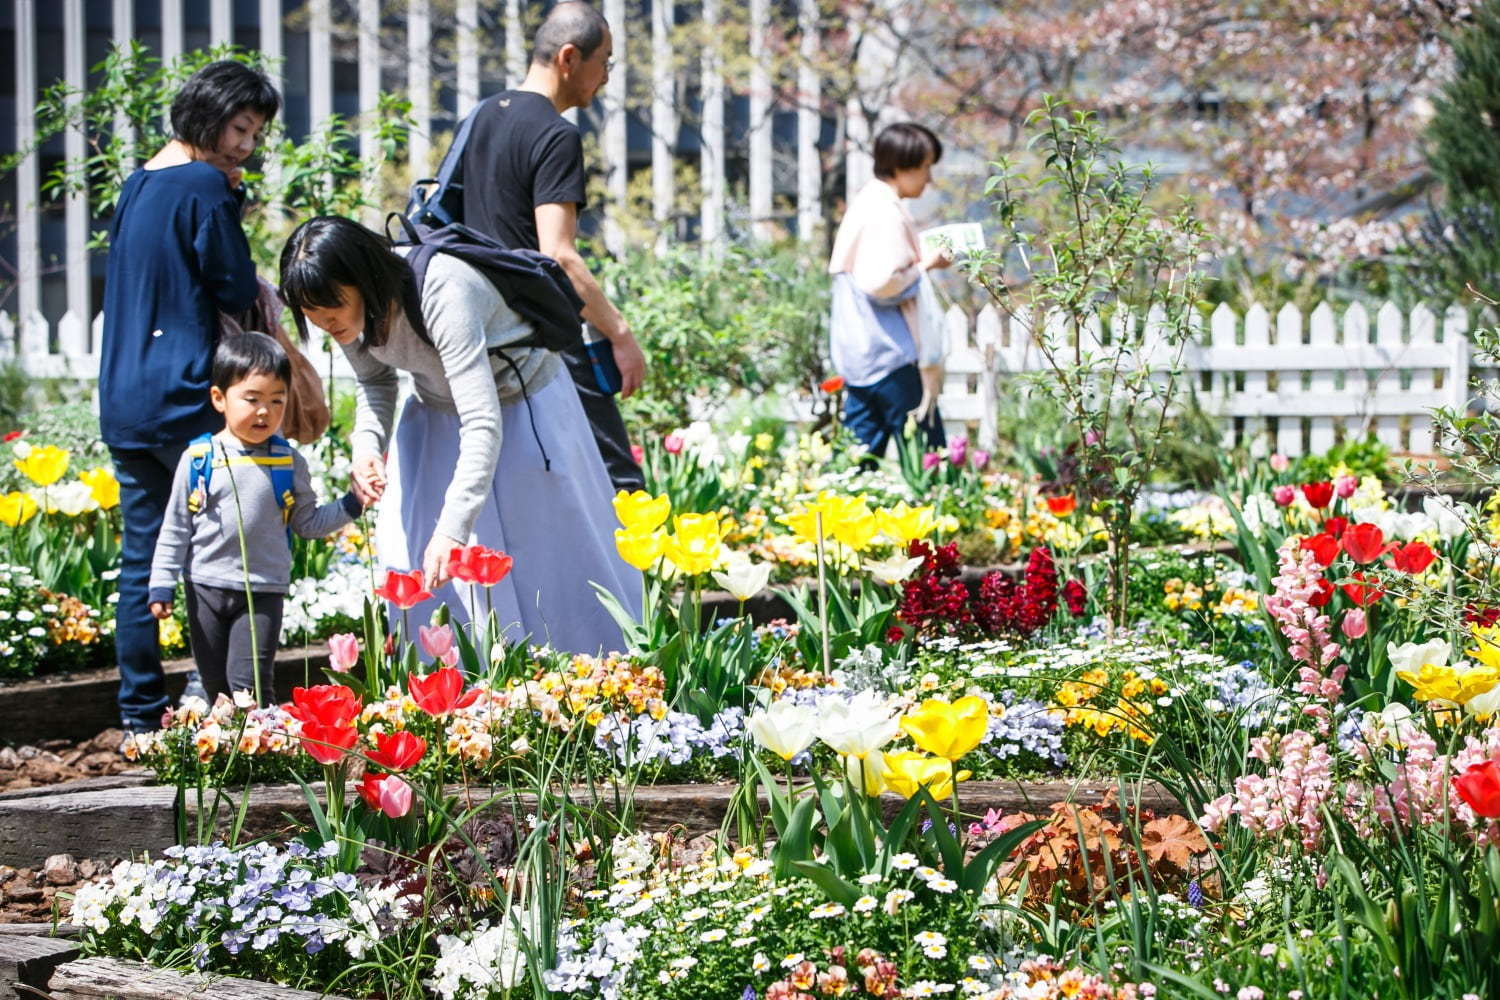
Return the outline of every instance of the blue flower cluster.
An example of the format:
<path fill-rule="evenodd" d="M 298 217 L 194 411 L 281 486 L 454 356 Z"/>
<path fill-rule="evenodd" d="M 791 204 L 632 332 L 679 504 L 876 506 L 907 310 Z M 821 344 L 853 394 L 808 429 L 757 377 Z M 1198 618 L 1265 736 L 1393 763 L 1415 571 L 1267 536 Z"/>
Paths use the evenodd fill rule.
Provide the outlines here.
<path fill-rule="evenodd" d="M 243 961 L 256 954 L 274 951 L 283 957 L 289 948 L 314 956 L 331 943 L 341 942 L 351 957 L 360 958 L 382 933 L 378 922 L 392 917 L 395 889 L 366 891 L 351 874 L 334 870 L 332 860 L 339 850 L 332 842 L 315 851 L 295 841 L 280 849 L 268 842 L 233 850 L 221 844 L 168 848 L 163 859 L 152 863 L 124 862 L 113 871 L 111 879 L 81 888 L 75 900 L 74 920 L 94 934 L 142 935 L 141 948 L 190 944 L 196 966 L 230 965 L 225 956 Z"/>
<path fill-rule="evenodd" d="M 1268 682 L 1252 661 L 1247 660 L 1225 666 L 1206 675 L 1205 680 L 1213 692 L 1213 696 L 1205 701 L 1205 707 L 1214 712 L 1238 713 L 1241 727 L 1259 730 L 1283 703 L 1280 689 Z"/>
<path fill-rule="evenodd" d="M 1014 692 L 1008 690 L 1001 693 L 1000 699 L 1007 711 L 1000 715 L 991 714 L 982 746 L 997 759 L 1002 760 L 1028 752 L 1058 768 L 1067 764 L 1067 756 L 1063 749 L 1064 720 L 1048 711 L 1047 705 L 1031 699 L 1016 699 Z"/>
<path fill-rule="evenodd" d="M 594 741 L 597 748 L 610 754 L 619 765 L 626 766 L 654 763 L 685 764 L 696 754 L 709 756 L 714 759 L 739 756 L 745 733 L 743 709 L 729 706 L 715 714 L 706 727 L 691 713 L 669 711 L 661 720 L 644 713 L 631 717 L 619 713 L 605 716 L 596 727 Z"/>

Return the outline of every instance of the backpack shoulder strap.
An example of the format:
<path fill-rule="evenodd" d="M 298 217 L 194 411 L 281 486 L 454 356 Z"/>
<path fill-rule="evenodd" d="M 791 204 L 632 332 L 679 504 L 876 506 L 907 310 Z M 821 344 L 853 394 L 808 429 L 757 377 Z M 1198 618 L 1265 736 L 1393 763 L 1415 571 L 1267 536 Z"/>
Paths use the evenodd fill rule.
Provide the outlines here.
<path fill-rule="evenodd" d="M 272 460 L 283 460 L 267 463 L 273 491 L 282 514 L 283 522 L 287 529 L 288 542 L 291 542 L 290 516 L 295 500 L 294 485 L 295 477 L 294 450 L 287 440 L 280 435 L 273 435 L 268 440 Z"/>
<path fill-rule="evenodd" d="M 208 488 L 211 480 L 213 451 L 213 435 L 205 432 L 191 441 L 188 446 L 188 453 L 191 457 L 189 466 L 187 506 L 190 514 L 196 514 L 202 511 L 206 505 Z"/>

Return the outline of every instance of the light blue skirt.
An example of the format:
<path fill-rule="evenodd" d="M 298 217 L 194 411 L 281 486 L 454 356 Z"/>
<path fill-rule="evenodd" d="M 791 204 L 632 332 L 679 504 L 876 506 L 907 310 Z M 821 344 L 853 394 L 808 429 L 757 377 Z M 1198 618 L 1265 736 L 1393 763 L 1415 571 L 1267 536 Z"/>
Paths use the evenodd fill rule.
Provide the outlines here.
<path fill-rule="evenodd" d="M 505 551 L 514 559 L 511 573 L 492 589 L 487 602 L 484 588 L 454 580 L 435 591 L 433 600 L 409 610 L 411 631 L 428 622 L 439 601 L 447 604 L 455 624 L 484 619 L 491 603 L 509 642 L 525 639 L 564 651 L 593 654 L 623 649 L 622 633 L 591 584 L 600 584 L 639 620 L 642 575 L 619 557 L 614 540 L 613 489 L 572 380 L 564 368 L 552 382 L 530 395 L 536 424 L 552 467 L 547 471 L 523 400 L 502 407 L 502 445 L 490 493 L 475 522 L 468 543 Z M 420 567 L 458 461 L 459 421 L 458 415 L 426 406 L 413 395 L 402 409 L 387 463 L 387 487 L 377 519 L 376 545 L 383 567 L 404 571 Z"/>

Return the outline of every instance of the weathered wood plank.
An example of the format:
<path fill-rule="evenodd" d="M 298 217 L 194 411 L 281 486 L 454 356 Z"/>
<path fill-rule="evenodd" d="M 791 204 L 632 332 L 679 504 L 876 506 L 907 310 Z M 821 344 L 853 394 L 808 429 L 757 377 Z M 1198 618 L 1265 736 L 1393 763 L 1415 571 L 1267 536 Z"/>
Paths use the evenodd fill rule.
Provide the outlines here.
<path fill-rule="evenodd" d="M 66 963 L 56 969 L 47 988 L 54 1000 L 176 1000 L 187 997 L 227 1000 L 342 1000 L 334 995 L 297 990 L 275 984 L 228 977 L 181 973 L 158 969 L 140 963 L 96 957 Z"/>
<path fill-rule="evenodd" d="M 149 851 L 155 854 L 175 843 L 174 788 L 147 787 L 70 793 L 0 803 L 0 862 L 18 867 L 39 865 L 53 854 L 70 853 L 77 857 L 128 857 Z M 679 825 L 695 833 L 718 829 L 737 786 L 728 784 L 639 786 L 634 793 L 634 812 L 642 827 L 659 831 Z M 988 781 L 965 783 L 962 802 L 966 811 L 981 816 L 987 809 L 1036 811 L 1059 801 L 1096 802 L 1115 785 L 1108 782 L 1059 780 L 1042 782 Z M 311 819 L 302 791 L 296 785 L 253 786 L 241 839 L 287 835 L 288 819 L 308 823 Z M 534 809 L 534 797 L 514 794 L 504 787 L 474 787 L 468 793 L 475 804 L 493 797 L 492 809 Z M 1140 804 L 1161 813 L 1181 808 L 1162 787 L 1150 783 L 1140 786 Z M 582 786 L 571 793 L 575 804 L 596 801 L 601 809 L 615 809 L 611 790 L 601 789 L 597 800 Z M 221 832 L 239 805 L 241 791 L 226 792 L 216 826 Z M 188 802 L 188 829 L 197 830 L 195 802 Z M 888 796 L 890 810 L 897 808 L 901 800 Z"/>
<path fill-rule="evenodd" d="M 120 723 L 116 699 L 119 680 L 116 669 L 103 669 L 53 676 L 0 686 L 0 740 L 14 744 L 34 743 L 50 739 L 87 740 Z M 292 686 L 322 682 L 327 661 L 326 647 L 309 647 L 282 651 L 276 658 L 275 683 L 278 698 L 289 699 Z M 168 696 L 175 701 L 182 691 L 193 661 L 181 658 L 164 664 Z"/>
<path fill-rule="evenodd" d="M 31 994 L 16 990 L 17 984 L 40 989 L 46 988 L 56 968 L 62 964 L 76 959 L 80 953 L 80 947 L 74 942 L 32 934 L 27 936 L 0 935 L 0 1000 L 24 997 L 30 1000 Z"/>

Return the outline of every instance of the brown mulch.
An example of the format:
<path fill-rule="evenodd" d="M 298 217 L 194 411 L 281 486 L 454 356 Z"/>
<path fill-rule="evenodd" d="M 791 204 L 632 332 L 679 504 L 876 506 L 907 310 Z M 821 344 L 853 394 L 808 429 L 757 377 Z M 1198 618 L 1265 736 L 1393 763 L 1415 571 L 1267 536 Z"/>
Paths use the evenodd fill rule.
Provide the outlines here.
<path fill-rule="evenodd" d="M 87 778 L 116 774 L 140 767 L 125 760 L 118 751 L 124 734 L 119 729 L 108 729 L 92 739 L 81 743 L 65 740 L 49 740 L 36 745 L 24 745 L 17 747 L 0 747 L 0 793 L 50 785 Z"/>

